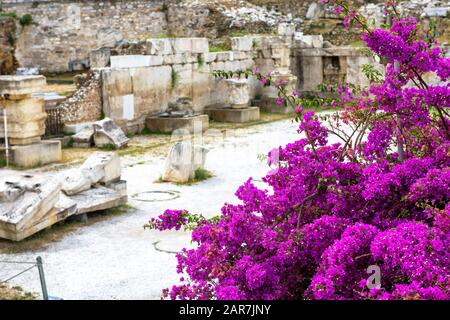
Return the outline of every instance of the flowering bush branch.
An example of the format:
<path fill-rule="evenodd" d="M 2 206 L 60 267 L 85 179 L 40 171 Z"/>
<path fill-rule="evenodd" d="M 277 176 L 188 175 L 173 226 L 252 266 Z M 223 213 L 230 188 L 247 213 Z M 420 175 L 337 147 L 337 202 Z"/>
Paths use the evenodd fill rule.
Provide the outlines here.
<path fill-rule="evenodd" d="M 369 30 L 363 18 L 344 1 L 328 0 L 348 26 L 362 27 L 363 39 L 367 46 L 387 64 L 384 78 L 374 75 L 370 88 L 357 88 L 346 85 L 335 88 L 341 99 L 335 103 L 342 111 L 322 117 L 323 123 L 314 112 L 304 110 L 304 103 L 297 92 L 286 92 L 284 84 L 253 70 L 234 72 L 215 71 L 217 77 L 256 77 L 263 86 L 275 86 L 278 90 L 278 104 L 295 107 L 299 133 L 305 134 L 299 140 L 271 150 L 267 156 L 269 165 L 278 165 L 261 180 L 267 185 L 265 189 L 257 188 L 250 177 L 235 193 L 240 203 L 223 205 L 220 217 L 213 221 L 202 220 L 193 227 L 192 240 L 199 245 L 178 255 L 178 272 L 183 275 L 180 283 L 164 291 L 164 296 L 178 299 L 450 299 L 450 146 L 448 109 L 450 105 L 450 59 L 444 57 L 441 49 L 430 45 L 429 39 L 424 38 L 417 22 L 410 18 L 400 19 L 394 1 L 386 2 L 386 13 L 394 15 L 388 29 Z M 190 221 L 185 210 L 169 211 L 150 223 L 156 229 L 177 229 Z M 376 286 L 368 286 L 368 271 L 373 267 L 380 270 L 380 279 Z M 442 83 L 436 84 L 425 83 L 424 73 L 434 74 Z M 343 142 L 328 144 L 329 133 L 339 137 Z"/>

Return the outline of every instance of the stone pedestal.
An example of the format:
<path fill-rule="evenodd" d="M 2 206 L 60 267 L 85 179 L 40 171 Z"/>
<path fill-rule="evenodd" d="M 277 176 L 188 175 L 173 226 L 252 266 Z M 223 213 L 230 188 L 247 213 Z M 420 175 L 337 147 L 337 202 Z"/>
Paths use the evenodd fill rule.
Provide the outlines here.
<path fill-rule="evenodd" d="M 1 107 L 5 108 L 7 116 L 8 134 L 9 141 L 11 145 L 24 145 L 39 142 L 41 137 L 45 132 L 45 121 L 47 116 L 45 112 L 45 103 L 43 98 L 32 98 L 31 94 L 37 92 L 42 86 L 46 84 L 46 79 L 42 76 L 0 76 L 0 93 L 4 98 L 1 102 Z M 3 113 L 0 117 L 0 137 L 4 139 L 4 130 Z"/>
<path fill-rule="evenodd" d="M 165 117 L 153 116 L 147 117 L 146 121 L 146 125 L 147 129 L 151 132 L 158 133 L 171 133 L 178 129 L 184 129 L 191 133 L 203 131 L 207 130 L 209 127 L 209 119 L 208 115 L 204 114 L 200 115 L 185 117 Z"/>
<path fill-rule="evenodd" d="M 61 142 L 51 140 L 45 141 L 41 141 L 41 137 L 45 132 L 45 121 L 47 117 L 44 99 L 32 97 L 32 94 L 38 92 L 46 84 L 46 80 L 44 76 L 0 76 L 0 94 L 2 97 L 0 100 L 0 108 L 4 108 L 6 112 L 9 148 L 9 158 L 11 162 L 20 167 L 32 167 L 60 161 L 62 157 L 61 150 Z M 0 138 L 5 138 L 5 133 L 3 113 L 0 113 Z"/>
<path fill-rule="evenodd" d="M 260 120 L 260 111 L 259 107 L 251 106 L 253 107 L 249 107 L 240 109 L 226 108 L 209 108 L 204 110 L 209 116 L 212 119 L 219 122 L 242 123 L 256 121 Z"/>
<path fill-rule="evenodd" d="M 27 145 L 17 145 L 10 147 L 10 157 L 9 155 L 10 162 L 19 167 L 24 168 L 28 168 L 35 167 L 51 163 L 62 161 L 61 141 L 57 140 L 45 140 L 40 142 Z"/>
<path fill-rule="evenodd" d="M 278 105 L 277 102 L 277 98 L 266 97 L 257 100 L 253 100 L 253 105 L 260 107 L 261 110 L 268 113 L 277 113 L 286 114 L 293 113 L 294 109 L 290 106 Z"/>
<path fill-rule="evenodd" d="M 248 79 L 227 79 L 226 81 L 228 85 L 229 91 L 228 103 L 230 104 L 231 108 L 236 109 L 241 109 L 249 107 L 250 94 L 249 85 Z"/>

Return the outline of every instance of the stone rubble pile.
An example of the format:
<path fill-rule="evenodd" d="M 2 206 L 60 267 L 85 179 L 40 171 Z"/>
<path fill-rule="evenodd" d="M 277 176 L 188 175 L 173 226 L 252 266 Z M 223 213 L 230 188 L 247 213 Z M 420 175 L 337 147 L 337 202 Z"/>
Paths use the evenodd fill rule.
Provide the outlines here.
<path fill-rule="evenodd" d="M 126 147 L 129 141 L 129 139 L 125 134 L 122 129 L 115 124 L 114 121 L 109 118 L 105 118 L 105 119 L 98 121 L 86 126 L 77 133 L 72 136 L 74 143 L 74 147 L 89 148 L 93 144 L 97 147 L 103 147 L 111 145 L 116 149 L 118 149 Z"/>
<path fill-rule="evenodd" d="M 62 116 L 64 123 L 73 123 L 79 121 L 87 121 L 93 119 L 98 119 L 101 113 L 101 72 L 94 70 L 89 72 L 82 78 L 77 75 L 74 79 L 77 86 L 77 90 L 73 94 L 58 105 L 63 110 L 63 114 Z"/>
<path fill-rule="evenodd" d="M 19 241 L 53 224 L 55 220 L 58 220 L 58 211 L 54 209 L 59 199 L 60 188 L 61 186 L 58 180 L 45 177 L 23 174 L 3 177 L 0 178 L 0 238 L 11 239 L 9 240 Z"/>
<path fill-rule="evenodd" d="M 176 101 L 168 103 L 168 110 L 160 113 L 157 113 L 156 116 L 163 117 L 175 118 L 184 117 L 191 117 L 199 113 L 194 113 L 194 109 L 192 104 L 192 100 L 188 97 L 181 97 L 176 100 Z"/>
<path fill-rule="evenodd" d="M 428 0 L 411 0 L 407 1 L 401 1 L 398 5 L 398 10 L 402 16 L 414 16 L 418 18 L 431 18 L 435 17 L 442 18 L 446 18 L 450 10 L 450 1 Z M 369 3 L 360 8 L 360 12 L 365 16 L 371 20 L 375 18 L 377 26 L 384 21 L 384 17 L 383 13 L 384 9 L 384 4 L 382 3 L 375 4 Z"/>
<path fill-rule="evenodd" d="M 71 216 L 83 215 L 87 213 L 108 209 L 127 203 L 126 181 L 121 180 L 121 169 L 120 160 L 117 153 L 104 153 L 98 152 L 91 155 L 80 168 L 67 170 L 55 176 L 28 174 L 10 174 L 0 177 L 0 238 L 16 241 L 20 241 L 50 226 Z"/>
<path fill-rule="evenodd" d="M 301 19 L 292 17 L 292 14 L 285 15 L 280 12 L 272 10 L 268 10 L 263 7 L 247 4 L 245 7 L 235 8 L 234 7 L 230 8 L 219 7 L 218 10 L 220 12 L 229 19 L 229 27 L 245 27 L 246 25 L 258 23 L 263 23 L 270 27 L 273 27 L 280 23 L 285 22 L 301 23 L 303 21 Z"/>

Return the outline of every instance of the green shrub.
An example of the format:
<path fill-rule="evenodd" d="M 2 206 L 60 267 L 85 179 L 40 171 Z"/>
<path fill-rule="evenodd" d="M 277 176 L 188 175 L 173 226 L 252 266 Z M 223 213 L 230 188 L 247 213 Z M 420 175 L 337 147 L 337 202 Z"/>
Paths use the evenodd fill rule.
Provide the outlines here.
<path fill-rule="evenodd" d="M 0 12 L 0 17 L 10 17 L 16 19 L 17 19 L 17 15 L 16 12 Z"/>
<path fill-rule="evenodd" d="M 30 14 L 26 14 L 19 18 L 19 24 L 23 27 L 30 25 L 33 23 L 33 19 L 31 15 Z"/>

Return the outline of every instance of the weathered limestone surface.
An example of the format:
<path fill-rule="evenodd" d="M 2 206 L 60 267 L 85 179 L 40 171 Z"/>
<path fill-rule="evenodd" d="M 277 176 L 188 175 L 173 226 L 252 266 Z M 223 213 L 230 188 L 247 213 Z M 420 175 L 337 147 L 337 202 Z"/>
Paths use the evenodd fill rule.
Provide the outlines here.
<path fill-rule="evenodd" d="M 19 100 L 5 100 L 1 103 L 6 110 L 8 130 L 8 137 L 11 144 L 28 144 L 34 142 L 39 141 L 41 136 L 45 134 L 45 121 L 47 117 L 45 110 L 45 103 L 43 98 L 30 98 L 32 97 Z M 4 137 L 4 129 L 3 114 L 0 114 L 0 137 Z"/>
<path fill-rule="evenodd" d="M 90 63 L 90 67 L 93 68 L 102 68 L 107 67 L 110 63 L 110 58 L 111 52 L 110 48 L 101 48 L 91 51 L 91 52 L 89 56 Z"/>
<path fill-rule="evenodd" d="M 10 147 L 10 158 L 12 163 L 19 167 L 26 168 L 30 168 L 51 163 L 62 161 L 61 141 L 57 140 L 44 140 L 37 143 L 26 145 L 17 145 Z"/>
<path fill-rule="evenodd" d="M 120 159 L 117 153 L 110 153 L 96 152 L 89 157 L 84 163 L 81 167 L 80 170 L 85 176 L 89 178 L 92 184 L 100 183 L 104 184 L 108 184 L 116 181 L 120 179 L 121 174 L 121 170 Z"/>
<path fill-rule="evenodd" d="M 80 168 L 67 170 L 58 176 L 26 174 L 16 174 L 8 172 L 0 178 L 0 238 L 9 239 L 15 241 L 19 241 L 68 217 L 111 208 L 127 203 L 127 196 L 126 181 L 120 180 L 121 170 L 120 161 L 117 153 L 99 153 L 92 154 Z"/>
<path fill-rule="evenodd" d="M 146 122 L 146 126 L 149 131 L 159 133 L 171 133 L 177 130 L 184 130 L 188 133 L 201 132 L 207 130 L 209 127 L 209 117 L 205 114 L 201 114 L 203 115 L 198 115 L 186 117 L 169 117 L 151 116 L 147 117 Z"/>
<path fill-rule="evenodd" d="M 204 110 L 209 116 L 212 119 L 219 122 L 242 123 L 256 121 L 260 120 L 260 111 L 259 107 L 253 106 L 252 107 L 242 108 L 244 109 L 222 108 L 208 108 Z"/>
<path fill-rule="evenodd" d="M 60 187 L 60 183 L 55 179 L 50 179 L 46 177 L 25 174 L 23 175 L 15 175 L 0 178 L 0 237 L 16 241 L 19 241 L 48 226 L 39 222 L 47 218 L 45 217 L 53 214 L 53 209 L 59 199 Z"/>
<path fill-rule="evenodd" d="M 73 195 L 88 190 L 93 186 L 99 183 L 105 185 L 119 180 L 121 175 L 121 170 L 120 159 L 117 153 L 95 152 L 86 160 L 80 168 L 70 170 L 63 172 L 61 177 L 62 185 L 62 190 L 68 195 Z"/>
<path fill-rule="evenodd" d="M 162 180 L 178 183 L 183 183 L 187 182 L 195 177 L 195 171 L 200 168 L 204 168 L 206 157 L 208 150 L 201 146 L 193 145 L 187 141 L 179 142 L 173 145 L 170 150 L 167 158 Z"/>
<path fill-rule="evenodd" d="M 100 147 L 111 144 L 117 148 L 121 148 L 127 146 L 129 140 L 124 133 L 121 128 L 116 125 L 111 119 L 106 118 L 93 124 L 94 134 L 94 142 L 97 147 Z"/>
<path fill-rule="evenodd" d="M 325 83 L 335 85 L 347 82 L 350 83 L 357 83 L 364 86 L 369 84 L 367 78 L 361 72 L 361 64 L 371 64 L 378 70 L 383 73 L 384 69 L 381 65 L 371 58 L 363 56 L 358 52 L 358 48 L 342 47 L 318 48 L 300 48 L 294 50 L 297 63 L 298 85 L 300 91 L 305 92 L 317 92 L 320 84 Z"/>
<path fill-rule="evenodd" d="M 62 185 L 62 191 L 67 195 L 73 195 L 91 189 L 91 180 L 81 170 L 77 169 L 71 169 L 63 172 Z"/>
<path fill-rule="evenodd" d="M 253 104 L 259 107 L 262 111 L 270 113 L 280 113 L 285 114 L 289 113 L 294 112 L 293 108 L 290 106 L 278 105 L 277 102 L 277 98 L 265 97 L 259 100 L 255 100 L 254 99 Z"/>
<path fill-rule="evenodd" d="M 142 55 L 129 55 L 125 56 L 113 56 L 110 58 L 111 62 L 111 68 L 136 68 L 143 67 L 158 66 L 163 64 L 163 60 L 162 56 Z"/>
<path fill-rule="evenodd" d="M 1 76 L 0 74 L 0 95 L 5 95 L 5 94 L 13 96 L 29 95 L 33 93 L 39 92 L 42 87 L 46 85 L 46 77 L 39 75 L 15 76 L 17 75 L 9 76 L 5 75 Z"/>
<path fill-rule="evenodd" d="M 103 109 L 106 116 L 110 118 L 125 131 L 129 131 L 136 132 L 144 127 L 145 119 L 148 114 L 162 111 L 167 107 L 170 97 L 171 78 L 172 70 L 171 66 L 159 66 L 157 67 L 152 67 L 121 69 L 106 69 L 102 71 L 103 97 Z"/>
<path fill-rule="evenodd" d="M 88 148 L 92 146 L 93 140 L 94 130 L 92 124 L 91 125 L 91 126 L 84 127 L 84 128 L 72 136 L 73 141 L 73 145 L 74 147 L 83 148 Z"/>
<path fill-rule="evenodd" d="M 101 186 L 99 186 L 82 192 L 72 196 L 71 199 L 77 203 L 77 215 L 87 213 L 113 208 L 127 203 L 127 196 L 122 194 L 123 193 Z"/>
<path fill-rule="evenodd" d="M 229 87 L 229 97 L 228 101 L 233 109 L 240 109 L 248 107 L 249 102 L 250 98 L 249 83 L 248 79 L 242 78 L 244 79 L 227 79 L 226 81 Z"/>
<path fill-rule="evenodd" d="M 45 133 L 45 126 L 46 114 L 44 108 L 44 99 L 40 98 L 32 98 L 31 94 L 40 90 L 42 86 L 46 84 L 46 78 L 42 76 L 0 76 L 0 94 L 5 96 L 6 98 L 0 101 L 1 106 L 5 108 L 8 125 L 8 136 L 10 144 L 28 144 L 36 142 L 40 140 L 40 136 Z M 4 137 L 4 122 L 2 113 L 1 117 L 0 132 L 1 137 Z"/>

